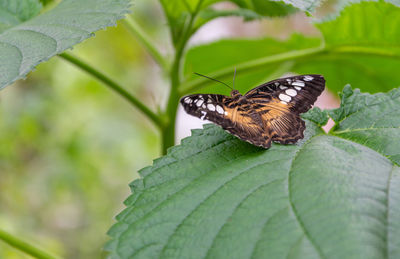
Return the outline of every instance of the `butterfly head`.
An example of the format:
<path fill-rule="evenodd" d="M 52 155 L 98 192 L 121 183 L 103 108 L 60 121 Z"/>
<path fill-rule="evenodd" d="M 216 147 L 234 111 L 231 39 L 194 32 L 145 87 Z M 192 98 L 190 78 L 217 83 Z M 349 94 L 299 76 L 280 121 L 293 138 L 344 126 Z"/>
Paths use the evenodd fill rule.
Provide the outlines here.
<path fill-rule="evenodd" d="M 231 93 L 231 97 L 233 98 L 242 96 L 238 90 L 232 90 Z"/>

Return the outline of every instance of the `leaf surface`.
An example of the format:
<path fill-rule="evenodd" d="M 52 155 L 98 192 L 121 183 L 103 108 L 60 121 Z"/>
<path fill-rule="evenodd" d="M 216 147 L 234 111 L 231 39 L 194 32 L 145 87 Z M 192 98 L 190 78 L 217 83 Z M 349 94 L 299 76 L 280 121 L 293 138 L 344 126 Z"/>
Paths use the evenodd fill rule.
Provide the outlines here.
<path fill-rule="evenodd" d="M 0 0 L 0 33 L 6 29 L 10 27 L 14 26 L 35 16 L 39 13 L 42 6 L 40 2 L 37 0 Z"/>
<path fill-rule="evenodd" d="M 354 141 L 351 137 L 354 132 L 349 131 L 347 136 L 340 135 L 343 130 L 350 129 L 352 125 L 368 125 L 373 119 L 375 128 L 384 127 L 390 120 L 391 134 L 383 133 L 379 135 L 382 141 L 395 143 L 399 148 L 400 117 L 391 115 L 388 111 L 400 109 L 400 88 L 386 94 L 367 95 L 346 86 L 344 90 L 342 103 L 339 109 L 328 112 L 338 123 L 333 133 L 325 134 L 314 121 L 324 124 L 326 113 L 316 109 L 307 114 L 305 138 L 294 145 L 273 144 L 269 150 L 260 149 L 237 139 L 214 125 L 206 125 L 204 130 L 195 130 L 191 137 L 184 139 L 181 145 L 171 148 L 166 156 L 154 161 L 153 165 L 140 171 L 142 178 L 131 183 L 132 195 L 124 202 L 127 207 L 117 218 L 118 222 L 108 231 L 112 239 L 107 246 L 112 258 L 266 258 L 376 258 L 396 258 L 400 256 L 398 236 L 400 232 L 400 170 L 397 158 L 399 151 L 387 155 L 380 144 L 373 142 L 375 135 L 366 134 L 361 142 L 358 137 Z"/>
<path fill-rule="evenodd" d="M 30 19 L 25 21 L 22 19 L 20 23 L 3 31 L 0 35 L 0 89 L 10 84 L 16 80 L 24 77 L 38 64 L 56 55 L 94 35 L 93 32 L 104 28 L 116 24 L 116 20 L 123 18 L 124 13 L 128 12 L 130 4 L 130 0 L 64 0 L 54 8 L 44 13 L 32 18 L 27 15 L 22 16 Z M 21 10 L 17 12 L 24 14 L 29 5 L 23 3 L 29 3 L 34 1 L 25 1 L 19 0 L 15 2 L 8 1 L 16 5 L 15 10 Z M 0 5 L 0 10 L 6 10 L 4 5 Z M 33 14 L 31 10 L 29 13 Z"/>

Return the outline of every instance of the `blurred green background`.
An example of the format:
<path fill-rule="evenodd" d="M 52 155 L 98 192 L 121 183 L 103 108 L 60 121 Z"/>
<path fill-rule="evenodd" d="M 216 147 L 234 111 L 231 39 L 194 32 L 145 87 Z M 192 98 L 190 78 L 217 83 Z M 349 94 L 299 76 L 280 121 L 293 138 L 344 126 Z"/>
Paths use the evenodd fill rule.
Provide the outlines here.
<path fill-rule="evenodd" d="M 86 74 L 59 58 L 54 58 L 42 64 L 24 80 L 19 81 L 0 92 L 0 224 L 6 230 L 34 244 L 67 258 L 98 258 L 105 257 L 102 247 L 108 239 L 106 232 L 114 222 L 114 216 L 124 208 L 122 202 L 130 192 L 128 183 L 138 177 L 137 171 L 144 166 L 150 165 L 153 159 L 159 156 L 160 144 L 158 132 L 144 117 L 118 96 Z M 161 103 L 166 95 L 167 85 L 159 69 L 140 45 L 121 25 L 96 33 L 96 37 L 89 39 L 75 48 L 72 52 L 118 80 L 153 109 L 157 109 L 157 103 Z M 166 53 L 171 51 L 168 28 L 157 0 L 136 0 L 132 8 L 134 17 L 157 42 Z M 258 29 L 263 32 L 260 37 L 265 35 L 284 38 L 295 31 L 314 36 L 317 32 L 310 24 L 310 19 L 303 14 L 298 14 L 289 18 L 279 18 L 262 22 L 253 22 L 249 25 L 257 28 L 253 34 L 258 34 Z M 0 242 L 0 258 L 27 258 L 29 257 Z M 238 27 L 237 34 L 250 36 L 249 31 Z M 325 4 L 320 13 L 330 9 L 329 4 Z M 234 24 L 242 23 L 240 18 L 233 18 Z M 204 28 L 202 34 L 207 35 L 209 26 Z"/>
<path fill-rule="evenodd" d="M 152 160 L 158 156 L 159 150 L 158 132 L 143 116 L 118 96 L 93 79 L 60 58 L 54 58 L 42 64 L 24 80 L 19 81 L 0 92 L 0 224 L 2 228 L 32 243 L 69 258 L 97 258 L 103 254 L 102 247 L 108 238 L 106 232 L 113 223 L 113 218 L 123 207 L 122 201 L 130 194 L 128 183 L 138 176 L 137 170 L 150 164 Z M 153 108 L 155 102 L 151 97 L 156 88 L 151 85 L 156 82 L 151 75 L 159 72 L 153 62 L 122 25 L 96 33 L 96 37 L 90 39 L 76 47 L 73 52 L 96 67 L 117 79 Z M 155 21 L 161 22 L 162 17 L 155 1 L 137 1 L 134 8 L 140 19 L 151 33 L 158 34 L 161 27 Z M 28 258 L 28 257 L 0 241 L 0 258 Z"/>

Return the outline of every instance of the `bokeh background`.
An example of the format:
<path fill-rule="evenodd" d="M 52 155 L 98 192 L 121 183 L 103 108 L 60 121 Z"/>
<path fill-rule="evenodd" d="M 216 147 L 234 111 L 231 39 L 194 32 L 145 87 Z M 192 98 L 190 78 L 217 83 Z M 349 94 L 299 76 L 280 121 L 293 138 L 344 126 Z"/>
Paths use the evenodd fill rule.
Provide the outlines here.
<path fill-rule="evenodd" d="M 67 258 L 102 258 L 106 256 L 101 248 L 108 239 L 106 232 L 114 222 L 114 216 L 124 208 L 122 202 L 130 192 L 128 183 L 138 177 L 137 170 L 150 164 L 160 153 L 159 133 L 142 115 L 118 96 L 86 74 L 60 58 L 55 57 L 41 65 L 25 79 L 0 91 L 0 227 L 41 247 Z M 119 81 L 154 110 L 164 105 L 168 89 L 168 82 L 152 59 L 134 38 L 120 25 L 98 32 L 96 36 L 75 47 L 73 53 Z M 319 32 L 310 24 L 311 18 L 299 13 L 289 17 L 269 19 L 244 23 L 241 18 L 220 18 L 201 28 L 190 42 L 191 46 L 228 37 L 261 37 L 268 36 L 284 39 L 294 32 L 316 36 Z M 171 55 L 172 51 L 166 21 L 157 0 L 136 0 L 132 8 L 132 17 L 155 39 L 163 53 Z M 177 125 L 177 141 L 190 134 L 190 128 L 202 127 L 199 119 L 188 117 L 180 108 Z M 338 107 L 338 101 L 334 93 L 325 92 L 316 105 L 325 108 Z M 27 256 L 0 242 L 0 258 L 28 258 Z M 334 1 L 327 1 L 316 11 L 315 18 L 333 11 Z M 51 9 L 52 1 L 43 1 L 51 3 L 45 7 Z M 231 6 L 223 2 L 223 8 Z"/>

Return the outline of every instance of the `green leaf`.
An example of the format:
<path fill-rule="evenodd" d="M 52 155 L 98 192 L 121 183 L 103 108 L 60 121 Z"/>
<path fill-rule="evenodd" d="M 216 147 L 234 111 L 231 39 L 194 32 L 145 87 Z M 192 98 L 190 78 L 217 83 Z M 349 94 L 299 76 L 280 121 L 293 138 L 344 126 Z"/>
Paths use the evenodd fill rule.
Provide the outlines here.
<path fill-rule="evenodd" d="M 305 138 L 295 145 L 285 145 L 273 144 L 269 150 L 260 149 L 237 139 L 214 125 L 206 125 L 204 130 L 194 130 L 191 137 L 183 140 L 181 145 L 171 148 L 166 156 L 154 161 L 154 165 L 140 171 L 142 178 L 131 183 L 132 194 L 125 202 L 127 208 L 117 216 L 118 223 L 108 231 L 112 239 L 107 246 L 111 258 L 313 258 L 400 258 L 399 240 L 400 230 L 400 188 L 399 147 L 389 155 L 375 139 L 377 134 L 384 143 L 392 142 L 400 146 L 400 117 L 394 113 L 400 109 L 400 88 L 386 94 L 367 95 L 345 87 L 341 108 L 329 113 L 340 121 L 333 134 L 325 134 L 320 127 L 307 119 L 306 124 Z M 376 129 L 373 134 L 364 134 L 361 139 L 353 129 L 354 124 Z M 307 116 L 314 121 L 320 121 L 320 112 L 315 110 Z M 389 126 L 392 131 L 378 130 Z M 347 136 L 343 135 L 343 130 L 350 130 Z"/>
<path fill-rule="evenodd" d="M 65 0 L 53 9 L 49 11 L 17 25 L 6 30 L 0 34 L 0 89 L 10 84 L 16 80 L 24 77 L 38 64 L 58 54 L 92 36 L 94 31 L 116 24 L 116 20 L 123 18 L 123 14 L 129 12 L 130 0 Z"/>
<path fill-rule="evenodd" d="M 208 8 L 199 13 L 201 19 L 203 19 L 203 23 L 200 24 L 202 24 L 216 18 L 228 16 L 238 16 L 242 17 L 246 21 L 263 18 L 262 17 L 262 16 L 252 10 L 241 8 L 229 10 L 217 10 L 212 8 Z"/>
<path fill-rule="evenodd" d="M 266 0 L 230 0 L 235 3 L 239 6 L 248 8 L 256 11 L 262 14 L 269 16 L 273 13 L 279 10 L 284 11 L 282 14 L 293 12 L 293 7 L 292 10 L 288 9 L 288 5 L 299 9 L 303 11 L 310 12 L 314 11 L 317 6 L 323 1 L 319 0 L 274 0 L 270 1 Z"/>
<path fill-rule="evenodd" d="M 322 1 L 320 0 L 280 0 L 276 1 L 262 0 L 229 0 L 238 6 L 238 9 L 221 10 L 217 10 L 209 6 L 213 4 L 224 0 L 175 0 L 177 1 L 160 0 L 169 23 L 174 45 L 177 45 L 182 38 L 185 38 L 188 30 L 190 33 L 194 33 L 201 26 L 215 18 L 229 16 L 241 16 L 246 20 L 250 20 L 268 17 L 284 16 L 295 12 L 299 9 L 305 11 L 313 11 L 315 7 Z M 189 28 L 191 17 L 198 14 L 198 15 L 191 25 L 193 27 Z"/>
<path fill-rule="evenodd" d="M 395 89 L 385 94 L 377 94 L 373 95 L 367 94 L 363 94 L 357 89 L 353 92 L 349 85 L 344 90 L 342 96 L 342 103 L 341 107 L 330 112 L 330 116 L 337 123 L 332 133 L 336 136 L 356 142 L 371 148 L 375 150 L 395 163 L 400 165 L 400 116 L 399 109 L 400 89 Z"/>
<path fill-rule="evenodd" d="M 0 0 L 0 33 L 9 28 L 27 20 L 39 14 L 42 7 L 41 3 L 37 0 Z"/>
<path fill-rule="evenodd" d="M 198 78 L 192 73 L 197 72 L 203 74 L 209 75 L 216 71 L 227 68 L 232 67 L 230 74 L 225 81 L 231 82 L 235 69 L 231 66 L 236 66 L 244 62 L 248 62 L 259 59 L 260 57 L 269 56 L 295 50 L 300 50 L 320 46 L 320 40 L 316 38 L 307 38 L 301 35 L 295 34 L 285 41 L 268 38 L 256 40 L 243 39 L 223 40 L 209 44 L 197 46 L 190 49 L 187 54 L 185 62 L 184 71 L 187 80 Z M 235 87 L 243 93 L 259 84 L 264 82 L 269 79 L 274 79 L 286 71 L 281 71 L 280 66 L 273 64 L 261 68 L 243 72 L 238 72 L 235 81 Z M 213 83 L 211 86 L 203 89 L 193 89 L 198 92 L 226 93 L 227 89 L 225 87 Z M 293 64 L 288 64 L 290 69 Z M 283 68 L 287 67 L 284 63 Z"/>
<path fill-rule="evenodd" d="M 240 40 L 226 40 L 193 48 L 189 50 L 185 66 L 188 75 L 193 71 L 200 72 L 204 69 L 210 75 L 220 75 L 219 80 L 229 78 L 236 65 L 238 69 L 238 77 L 254 77 L 258 74 L 258 80 L 264 73 L 264 78 L 269 79 L 268 75 L 282 64 L 279 55 L 284 54 L 289 57 L 294 56 L 283 61 L 292 63 L 286 71 L 280 70 L 281 74 L 273 73 L 278 77 L 287 72 L 294 72 L 300 74 L 314 73 L 323 75 L 327 80 L 327 87 L 334 92 L 340 91 L 343 85 L 349 83 L 358 88 L 372 93 L 389 90 L 400 85 L 400 75 L 397 71 L 400 66 L 400 42 L 397 35 L 400 30 L 400 8 L 390 3 L 380 2 L 362 2 L 349 5 L 344 8 L 337 17 L 317 24 L 317 28 L 321 30 L 323 37 L 320 41 L 314 38 L 300 37 L 281 42 L 282 47 L 276 46 L 278 41 L 262 39 L 251 40 L 244 46 Z M 244 90 L 248 90 L 260 82 L 256 80 L 250 82 Z M 312 50 L 309 55 L 297 55 L 298 50 Z M 194 77 L 187 77 L 187 85 L 192 85 Z M 183 91 L 200 91 L 192 87 Z M 226 49 L 228 54 L 217 52 L 225 52 Z M 212 64 L 208 60 L 213 60 Z"/>
<path fill-rule="evenodd" d="M 238 8 L 234 9 L 224 10 L 217 10 L 213 8 L 206 8 L 199 12 L 199 16 L 196 21 L 194 31 L 206 23 L 216 18 L 222 17 L 233 16 L 238 16 L 243 17 L 244 21 L 248 21 L 257 19 L 261 19 L 267 17 L 274 17 L 285 16 L 293 13 L 299 10 L 282 1 L 278 1 L 256 0 L 248 1 L 234 0 L 230 0 L 237 4 Z"/>
<path fill-rule="evenodd" d="M 325 110 L 322 111 L 319 107 L 314 107 L 306 113 L 305 113 L 300 116 L 304 119 L 309 120 L 321 127 L 326 125 L 329 119 L 329 116 L 327 111 Z"/>
<path fill-rule="evenodd" d="M 400 8 L 390 3 L 382 1 L 362 2 L 346 6 L 340 11 L 340 15 L 335 18 L 324 19 L 320 22 L 317 22 L 316 25 L 323 35 L 327 48 L 334 48 L 343 51 L 351 51 L 352 48 L 359 48 L 367 52 L 373 51 L 391 56 L 395 56 L 400 54 L 400 44 L 398 39 L 400 28 Z M 369 18 L 374 17 L 374 19 Z"/>
<path fill-rule="evenodd" d="M 239 7 L 248 9 L 253 11 L 263 16 L 270 17 L 280 16 L 284 16 L 293 13 L 298 10 L 294 7 L 299 7 L 295 5 L 294 4 L 293 6 L 291 1 L 279 1 L 257 0 L 252 0 L 248 1 L 244 0 L 230 0 L 235 3 L 236 3 Z M 298 8 L 304 11 L 306 11 L 306 9 Z M 299 1 L 299 3 L 301 2 L 303 1 Z"/>

